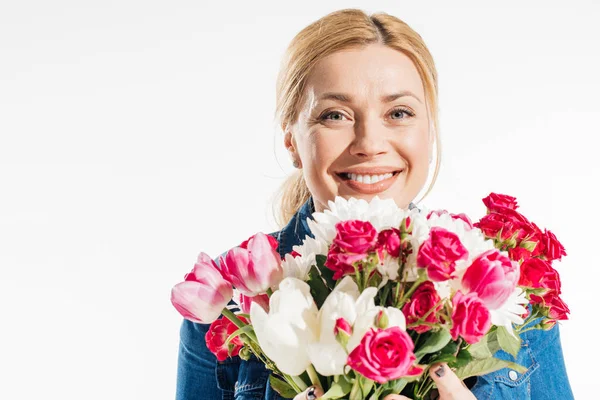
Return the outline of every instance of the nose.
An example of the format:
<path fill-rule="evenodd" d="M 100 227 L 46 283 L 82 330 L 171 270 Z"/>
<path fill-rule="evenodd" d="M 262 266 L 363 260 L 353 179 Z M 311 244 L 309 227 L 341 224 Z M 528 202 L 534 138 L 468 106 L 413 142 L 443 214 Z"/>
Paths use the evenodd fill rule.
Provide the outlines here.
<path fill-rule="evenodd" d="M 387 153 L 388 149 L 388 145 L 386 129 L 380 120 L 376 118 L 370 118 L 356 123 L 354 131 L 355 135 L 354 139 L 350 145 L 349 150 L 352 155 L 365 159 L 369 159 Z"/>

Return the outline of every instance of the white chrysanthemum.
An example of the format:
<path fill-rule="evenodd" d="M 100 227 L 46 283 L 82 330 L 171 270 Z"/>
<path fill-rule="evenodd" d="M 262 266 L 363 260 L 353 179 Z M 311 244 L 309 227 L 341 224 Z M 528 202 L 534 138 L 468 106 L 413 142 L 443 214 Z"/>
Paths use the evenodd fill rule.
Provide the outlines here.
<path fill-rule="evenodd" d="M 399 263 L 398 258 L 393 257 L 388 254 L 386 254 L 384 258 L 381 262 L 377 264 L 377 270 L 382 276 L 385 282 L 389 280 L 396 280 L 399 275 Z M 379 287 L 383 287 L 384 283 L 382 281 L 382 285 Z"/>
<path fill-rule="evenodd" d="M 346 199 L 337 195 L 334 201 L 328 201 L 328 209 L 313 214 L 314 221 L 309 219 L 307 220 L 310 229 L 316 238 L 330 244 L 336 236 L 336 231 L 335 226 L 339 221 L 354 220 L 358 220 L 369 221 L 377 231 L 392 227 L 398 227 L 403 218 L 407 215 L 408 211 L 402 209 L 397 206 L 393 199 L 381 199 L 376 196 L 369 202 L 363 199 L 358 199 L 354 198 Z"/>
<path fill-rule="evenodd" d="M 285 278 L 289 277 L 293 277 L 303 281 L 308 281 L 311 266 L 315 264 L 315 258 L 313 254 L 312 261 L 310 257 L 300 257 L 302 256 L 295 257 L 288 253 L 285 257 L 281 264 Z"/>
<path fill-rule="evenodd" d="M 328 248 L 327 243 L 321 240 L 313 238 L 307 235 L 303 241 L 302 245 L 296 245 L 291 248 L 303 257 L 313 257 L 313 258 L 317 255 L 328 255 Z"/>
<path fill-rule="evenodd" d="M 294 257 L 290 254 L 286 254 L 284 259 L 282 262 L 282 266 L 284 273 L 284 277 L 294 277 L 301 280 L 306 281 L 310 278 L 308 275 L 312 266 L 316 264 L 316 255 L 327 255 L 328 251 L 328 247 L 326 243 L 318 239 L 311 238 L 310 236 L 306 236 L 302 244 L 293 246 L 292 250 L 298 253 L 299 256 Z"/>
<path fill-rule="evenodd" d="M 517 287 L 503 305 L 496 309 L 490 311 L 492 324 L 498 326 L 504 326 L 507 330 L 510 333 L 514 336 L 512 324 L 523 324 L 524 320 L 521 316 L 527 312 L 526 305 L 529 303 L 525 295 L 525 293 L 521 288 Z"/>

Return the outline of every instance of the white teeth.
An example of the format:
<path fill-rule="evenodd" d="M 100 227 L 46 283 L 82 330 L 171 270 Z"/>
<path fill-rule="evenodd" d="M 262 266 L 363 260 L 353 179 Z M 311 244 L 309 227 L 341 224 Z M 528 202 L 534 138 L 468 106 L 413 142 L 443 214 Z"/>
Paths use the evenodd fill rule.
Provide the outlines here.
<path fill-rule="evenodd" d="M 349 174 L 347 174 L 347 175 L 349 179 L 360 183 L 373 184 L 378 182 L 392 177 L 394 175 L 391 173 L 389 173 L 377 175 L 362 175 L 351 173 Z"/>

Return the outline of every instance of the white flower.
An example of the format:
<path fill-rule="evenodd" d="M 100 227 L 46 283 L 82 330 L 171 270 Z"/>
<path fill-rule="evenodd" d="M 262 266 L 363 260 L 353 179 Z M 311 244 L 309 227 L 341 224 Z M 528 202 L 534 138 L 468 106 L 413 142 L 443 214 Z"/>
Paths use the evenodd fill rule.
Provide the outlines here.
<path fill-rule="evenodd" d="M 393 199 L 380 199 L 377 195 L 369 202 L 363 199 L 358 199 L 354 198 L 346 199 L 337 195 L 335 200 L 327 202 L 329 209 L 319 212 L 312 213 L 314 220 L 308 219 L 309 228 L 316 238 L 322 240 L 326 243 L 331 243 L 336 235 L 336 231 L 335 226 L 338 222 L 348 220 L 358 220 L 369 221 L 377 231 L 392 227 L 397 227 L 408 212 L 407 210 L 403 210 L 397 206 Z"/>
<path fill-rule="evenodd" d="M 250 316 L 260 347 L 268 357 L 272 359 L 283 373 L 295 376 L 304 372 L 311 363 L 305 348 L 315 340 L 318 332 L 317 315 L 318 311 L 310 292 L 310 288 L 307 283 L 295 278 L 289 277 L 282 280 L 278 288 L 270 298 L 270 313 L 265 312 L 263 308 L 255 302 L 251 303 Z"/>
<path fill-rule="evenodd" d="M 510 333 L 514 336 L 512 324 L 522 325 L 524 321 L 521 316 L 527 312 L 525 306 L 529 303 L 525 295 L 525 293 L 521 288 L 517 287 L 503 305 L 496 309 L 490 311 L 492 324 L 498 326 L 504 326 L 507 330 Z"/>
<path fill-rule="evenodd" d="M 327 244 L 321 240 L 311 238 L 310 236 L 306 236 L 302 245 L 297 245 L 293 246 L 292 250 L 298 253 L 298 256 L 294 257 L 290 254 L 286 254 L 282 263 L 282 267 L 284 272 L 284 277 L 294 277 L 304 281 L 308 281 L 309 277 L 308 275 L 312 266 L 316 264 L 316 255 L 327 255 L 328 251 Z"/>
<path fill-rule="evenodd" d="M 344 366 L 347 360 L 347 352 L 337 341 L 334 334 L 334 328 L 338 318 L 344 318 L 353 328 L 353 332 L 349 339 L 347 349 L 349 353 L 358 345 L 367 331 L 374 326 L 375 317 L 382 310 L 386 313 L 389 321 L 389 326 L 398 326 L 406 330 L 406 319 L 400 310 L 391 307 L 385 308 L 374 305 L 374 298 L 378 290 L 372 286 L 359 293 L 356 283 L 348 276 L 343 278 L 333 291 L 328 296 L 320 310 L 318 316 L 319 329 L 317 339 L 308 346 L 308 353 L 311 361 L 319 373 L 325 376 L 340 375 L 344 373 Z"/>
<path fill-rule="evenodd" d="M 384 258 L 381 262 L 377 264 L 377 271 L 382 275 L 383 279 L 382 284 L 379 286 L 381 287 L 389 280 L 396 280 L 399 275 L 399 262 L 398 258 L 395 258 L 388 254 L 386 254 Z"/>

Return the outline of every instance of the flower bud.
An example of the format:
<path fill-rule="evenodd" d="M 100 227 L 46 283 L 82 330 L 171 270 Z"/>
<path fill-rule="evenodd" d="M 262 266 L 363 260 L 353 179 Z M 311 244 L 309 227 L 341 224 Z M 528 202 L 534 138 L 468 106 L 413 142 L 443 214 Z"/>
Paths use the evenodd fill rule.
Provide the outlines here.
<path fill-rule="evenodd" d="M 338 342 L 345 348 L 347 347 L 348 341 L 352 334 L 353 330 L 350 324 L 343 318 L 338 318 L 334 327 L 334 334 Z"/>
<path fill-rule="evenodd" d="M 389 318 L 387 314 L 386 314 L 384 310 L 380 310 L 382 311 L 379 311 L 375 318 L 374 325 L 376 327 L 381 329 L 385 329 L 388 327 L 389 323 Z"/>

